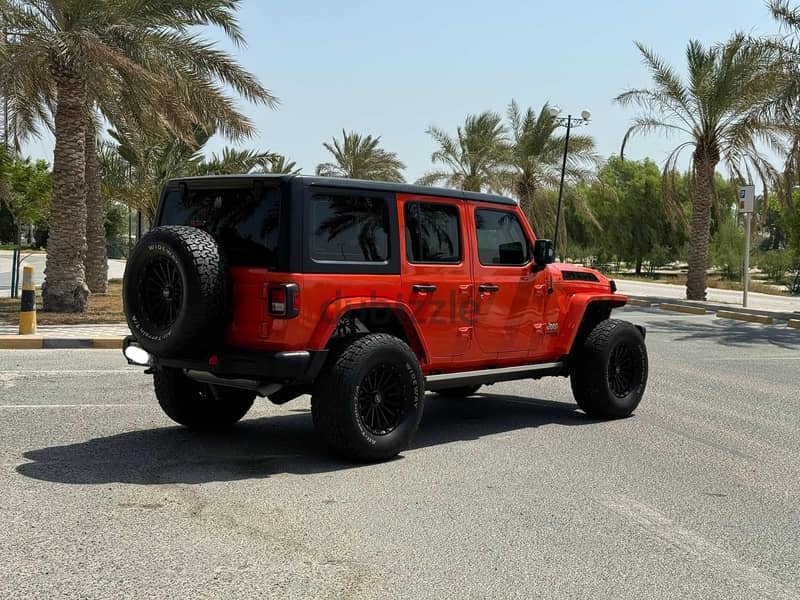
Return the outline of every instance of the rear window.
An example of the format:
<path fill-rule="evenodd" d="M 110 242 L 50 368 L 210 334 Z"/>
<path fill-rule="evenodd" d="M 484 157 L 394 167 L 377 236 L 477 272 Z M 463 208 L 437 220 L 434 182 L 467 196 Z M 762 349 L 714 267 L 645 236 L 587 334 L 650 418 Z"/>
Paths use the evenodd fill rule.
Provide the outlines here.
<path fill-rule="evenodd" d="M 311 208 L 312 228 L 311 251 L 311 259 L 318 262 L 386 263 L 389 256 L 389 211 L 386 199 L 344 195 L 316 195 L 312 197 Z"/>
<path fill-rule="evenodd" d="M 229 261 L 236 265 L 265 267 L 271 269 L 278 269 L 281 207 L 281 191 L 280 187 L 244 188 L 229 189 L 205 189 L 169 192 L 164 201 L 159 225 L 187 225 L 202 229 L 212 234 L 225 251 Z"/>

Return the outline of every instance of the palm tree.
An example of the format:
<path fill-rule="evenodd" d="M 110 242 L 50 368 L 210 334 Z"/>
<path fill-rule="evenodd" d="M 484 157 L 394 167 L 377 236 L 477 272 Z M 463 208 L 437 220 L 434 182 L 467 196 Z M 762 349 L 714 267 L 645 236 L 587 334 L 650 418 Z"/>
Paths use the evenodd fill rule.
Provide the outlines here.
<path fill-rule="evenodd" d="M 507 131 L 499 114 L 489 111 L 476 115 L 468 115 L 463 126 L 459 126 L 455 138 L 439 128 L 431 126 L 426 131 L 438 145 L 438 149 L 431 154 L 431 161 L 435 164 L 443 164 L 445 169 L 427 173 L 416 182 L 422 185 L 434 185 L 443 183 L 449 187 L 469 191 L 499 191 L 502 186 L 503 174 L 502 168 L 508 157 L 508 146 Z"/>
<path fill-rule="evenodd" d="M 323 163 L 318 165 L 316 171 L 317 175 L 321 176 L 395 182 L 404 182 L 405 180 L 401 172 L 407 166 L 398 159 L 396 153 L 389 152 L 379 147 L 381 136 L 374 137 L 370 135 L 363 136 L 353 131 L 349 133 L 342 129 L 342 141 L 333 138 L 332 143 L 324 142 L 323 147 L 334 157 L 334 162 Z"/>
<path fill-rule="evenodd" d="M 794 186 L 800 183 L 800 7 L 792 8 L 787 0 L 771 0 L 769 8 L 781 27 L 783 34 L 776 38 L 768 39 L 766 45 L 777 52 L 779 58 L 778 63 L 786 75 L 778 92 L 778 102 L 776 108 L 777 118 L 782 120 L 792 129 L 791 138 L 780 181 L 780 194 L 784 207 L 789 214 L 794 214 L 796 209 L 793 197 Z"/>
<path fill-rule="evenodd" d="M 286 156 L 276 153 L 271 153 L 268 162 L 263 171 L 266 173 L 287 174 L 297 175 L 301 172 L 301 168 L 298 168 L 295 161 L 289 160 Z"/>
<path fill-rule="evenodd" d="M 664 166 L 665 198 L 673 214 L 677 214 L 676 195 L 671 192 L 669 173 L 674 173 L 681 151 L 692 148 L 690 192 L 692 204 L 687 279 L 687 299 L 705 300 L 711 211 L 716 202 L 715 169 L 721 161 L 735 174 L 744 172 L 748 164 L 766 171 L 770 165 L 756 147 L 761 143 L 773 148 L 781 148 L 781 128 L 768 114 L 776 83 L 776 76 L 771 53 L 762 46 L 752 44 L 742 35 L 736 35 L 727 43 L 705 49 L 699 41 L 690 41 L 687 47 L 688 80 L 684 82 L 675 71 L 653 52 L 641 44 L 636 44 L 653 79 L 653 88 L 629 90 L 617 97 L 615 101 L 624 106 L 637 105 L 642 111 L 623 138 L 622 155 L 628 141 L 636 134 L 659 131 L 682 136 L 683 140 L 670 154 Z"/>
<path fill-rule="evenodd" d="M 112 141 L 104 140 L 99 149 L 99 173 L 104 196 L 124 203 L 133 209 L 142 211 L 149 220 L 154 219 L 161 190 L 168 180 L 177 177 L 271 172 L 273 161 L 283 168 L 294 169 L 294 163 L 286 163 L 284 157 L 268 151 L 264 152 L 250 149 L 223 148 L 220 154 L 212 154 L 210 159 L 205 158 L 203 151 L 212 134 L 203 127 L 195 127 L 194 142 L 188 143 L 179 139 L 165 140 L 144 135 L 126 137 L 115 130 L 108 131 Z"/>
<path fill-rule="evenodd" d="M 512 143 L 509 155 L 510 170 L 506 175 L 511 193 L 516 196 L 535 230 L 542 234 L 555 224 L 556 205 L 553 201 L 553 195 L 544 192 L 558 189 L 560 179 L 565 140 L 565 135 L 556 135 L 557 125 L 554 118 L 549 114 L 550 106 L 547 102 L 537 114 L 531 107 L 522 112 L 513 99 L 507 111 L 512 137 Z M 594 172 L 599 163 L 593 138 L 587 135 L 570 134 L 565 176 L 566 182 L 572 184 L 588 179 Z M 566 244 L 566 222 L 562 220 L 558 238 Z M 574 207 L 594 220 L 588 205 Z M 580 202 L 579 195 L 567 194 L 568 201 Z"/>
<path fill-rule="evenodd" d="M 220 155 L 213 154 L 210 160 L 204 161 L 196 167 L 193 174 L 202 175 L 243 174 L 255 171 L 262 172 L 271 165 L 272 154 L 268 152 L 262 152 L 250 149 L 237 149 L 225 147 Z"/>
<path fill-rule="evenodd" d="M 253 127 L 224 90 L 227 86 L 250 101 L 272 104 L 275 98 L 229 56 L 195 34 L 196 27 L 210 25 L 219 26 L 236 45 L 244 44 L 235 18 L 236 0 L 151 0 L 147 2 L 110 2 L 106 0 L 0 0 L 0 27 L 11 34 L 0 49 L 0 71 L 15 74 L 2 78 L 3 93 L 12 97 L 18 135 L 34 133 L 39 124 L 48 122 L 48 113 L 52 112 L 55 142 L 48 261 L 43 289 L 44 309 L 55 311 L 84 311 L 88 296 L 83 260 L 86 250 L 86 170 L 87 122 L 96 107 L 116 127 L 123 129 L 140 127 L 186 139 L 195 123 L 203 123 L 234 139 L 250 135 Z"/>

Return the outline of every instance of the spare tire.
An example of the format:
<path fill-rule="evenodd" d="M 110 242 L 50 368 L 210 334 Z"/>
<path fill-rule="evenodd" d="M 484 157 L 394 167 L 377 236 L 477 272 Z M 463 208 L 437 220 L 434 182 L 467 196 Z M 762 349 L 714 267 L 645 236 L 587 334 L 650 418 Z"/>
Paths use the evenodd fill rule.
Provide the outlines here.
<path fill-rule="evenodd" d="M 229 273 L 224 255 L 214 238 L 203 230 L 186 226 L 162 226 L 152 230 L 143 237 L 133 250 L 127 263 L 123 284 L 123 300 L 125 313 L 131 332 L 144 349 L 157 356 L 188 356 L 200 354 L 212 347 L 222 339 L 229 317 Z"/>

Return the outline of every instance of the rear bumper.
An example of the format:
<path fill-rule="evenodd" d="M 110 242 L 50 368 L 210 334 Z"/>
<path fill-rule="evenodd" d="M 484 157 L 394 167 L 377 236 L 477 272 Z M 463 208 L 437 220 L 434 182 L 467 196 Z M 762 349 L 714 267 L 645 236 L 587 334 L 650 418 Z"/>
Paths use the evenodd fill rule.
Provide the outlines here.
<path fill-rule="evenodd" d="M 203 358 L 167 358 L 150 355 L 148 365 L 154 367 L 168 367 L 186 370 L 207 372 L 222 378 L 243 378 L 262 382 L 289 383 L 308 383 L 314 380 L 321 369 L 327 355 L 327 350 L 315 351 L 308 350 L 279 352 L 252 352 L 236 350 L 223 352 Z M 133 336 L 127 336 L 123 343 L 123 351 L 130 364 L 139 364 L 145 367 L 145 363 L 131 361 L 126 351 L 129 346 L 138 345 Z"/>

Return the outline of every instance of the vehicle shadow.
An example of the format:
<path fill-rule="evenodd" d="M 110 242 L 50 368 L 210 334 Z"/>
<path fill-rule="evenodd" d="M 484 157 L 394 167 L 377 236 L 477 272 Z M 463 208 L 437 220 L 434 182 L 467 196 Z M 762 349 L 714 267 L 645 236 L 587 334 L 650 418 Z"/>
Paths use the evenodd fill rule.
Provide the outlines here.
<path fill-rule="evenodd" d="M 231 430 L 223 433 L 194 433 L 176 426 L 134 431 L 73 444 L 27 451 L 22 455 L 29 461 L 15 467 L 18 473 L 29 478 L 65 484 L 101 484 L 114 482 L 147 485 L 183 483 L 187 484 L 269 477 L 278 473 L 311 474 L 370 466 L 343 461 L 331 456 L 314 433 L 310 412 L 305 409 L 295 409 L 294 414 L 244 420 Z M 548 425 L 580 425 L 593 423 L 574 404 L 500 395 L 480 394 L 469 399 L 450 399 L 429 395 L 426 400 L 426 412 L 412 447 L 422 448 L 466 440 L 476 440 L 493 434 Z"/>

